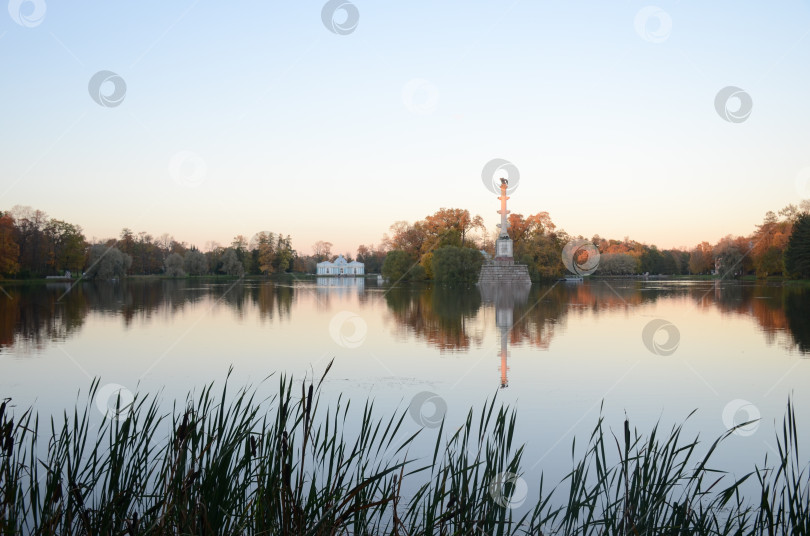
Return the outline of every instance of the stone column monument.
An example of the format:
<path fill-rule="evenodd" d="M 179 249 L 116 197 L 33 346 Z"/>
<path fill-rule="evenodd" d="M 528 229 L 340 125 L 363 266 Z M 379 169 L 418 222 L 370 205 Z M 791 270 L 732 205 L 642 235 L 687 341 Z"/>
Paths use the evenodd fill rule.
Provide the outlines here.
<path fill-rule="evenodd" d="M 496 242 L 496 252 L 495 256 L 496 260 L 508 260 L 513 258 L 513 244 L 511 239 L 509 238 L 507 230 L 509 226 L 507 216 L 510 212 L 507 208 L 507 201 L 509 198 L 507 195 L 508 179 L 501 178 L 501 194 L 499 198 L 501 202 L 501 210 L 497 212 L 501 215 L 500 232 L 499 236 Z"/>
<path fill-rule="evenodd" d="M 501 208 L 498 212 L 501 216 L 500 231 L 495 247 L 495 259 L 482 265 L 478 283 L 480 285 L 492 283 L 499 284 L 517 284 L 530 286 L 531 282 L 526 264 L 514 264 L 513 251 L 513 242 L 509 236 L 507 230 L 509 226 L 507 216 L 510 212 L 507 208 L 507 197 L 508 180 L 501 177 L 500 194 Z"/>

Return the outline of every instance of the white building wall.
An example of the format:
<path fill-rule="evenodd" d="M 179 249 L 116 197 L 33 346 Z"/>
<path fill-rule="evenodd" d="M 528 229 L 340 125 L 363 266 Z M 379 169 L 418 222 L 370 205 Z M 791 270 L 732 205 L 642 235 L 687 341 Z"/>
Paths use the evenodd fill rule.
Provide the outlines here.
<path fill-rule="evenodd" d="M 346 275 L 364 275 L 364 264 L 356 261 L 349 263 L 345 262 L 340 256 L 337 263 L 334 263 L 326 261 L 316 264 L 316 271 L 317 275 L 331 275 L 335 276 Z"/>

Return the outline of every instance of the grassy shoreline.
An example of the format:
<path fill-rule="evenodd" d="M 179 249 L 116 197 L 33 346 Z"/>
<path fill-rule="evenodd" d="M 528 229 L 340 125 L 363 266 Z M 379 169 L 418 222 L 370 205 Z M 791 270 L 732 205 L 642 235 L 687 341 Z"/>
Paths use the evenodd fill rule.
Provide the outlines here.
<path fill-rule="evenodd" d="M 794 407 L 789 402 L 782 432 L 776 439 L 780 458 L 735 480 L 711 468 L 711 454 L 730 431 L 710 444 L 706 456 L 697 456 L 698 439 L 683 439 L 680 426 L 642 434 L 625 421 L 624 438 L 605 430 L 600 417 L 585 451 L 562 482 L 550 487 L 540 479 L 538 495 L 520 498 L 523 448 L 512 443 L 517 420 L 515 412 L 488 400 L 479 411 L 470 411 L 461 427 L 424 428 L 415 435 L 404 434 L 408 409 L 380 418 L 367 401 L 357 423 L 351 423 L 350 402 L 339 398 L 331 407 L 319 407 L 319 382 L 297 382 L 281 376 L 275 395 L 260 401 L 254 389 L 243 388 L 230 398 L 228 382 L 218 394 L 208 385 L 196 398 L 189 396 L 186 407 L 161 415 L 156 397 L 119 398 L 103 420 L 93 402 L 101 392 L 97 381 L 92 384 L 86 405 L 64 414 L 60 422 L 41 423 L 33 410 L 17 413 L 7 400 L 0 409 L 0 533 L 125 534 L 540 534 L 809 534 L 810 502 L 807 462 L 799 454 Z M 418 434 L 427 434 L 435 446 L 428 459 L 411 459 L 407 452 Z M 749 479 L 759 482 L 760 497 L 741 497 L 740 484 Z M 402 497 L 403 482 L 417 483 L 417 490 L 406 501 Z M 519 499 L 531 506 L 520 517 L 514 507 Z M 346 434 L 347 424 L 358 424 L 359 433 Z"/>

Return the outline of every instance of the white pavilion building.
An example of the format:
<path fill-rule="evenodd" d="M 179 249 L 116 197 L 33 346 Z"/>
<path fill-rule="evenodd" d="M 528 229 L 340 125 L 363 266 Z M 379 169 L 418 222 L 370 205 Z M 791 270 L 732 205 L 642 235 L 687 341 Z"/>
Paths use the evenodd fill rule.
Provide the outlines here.
<path fill-rule="evenodd" d="M 317 263 L 317 275 L 346 276 L 355 276 L 364 275 L 364 263 L 355 261 L 349 262 L 341 255 L 333 262 L 325 261 Z"/>

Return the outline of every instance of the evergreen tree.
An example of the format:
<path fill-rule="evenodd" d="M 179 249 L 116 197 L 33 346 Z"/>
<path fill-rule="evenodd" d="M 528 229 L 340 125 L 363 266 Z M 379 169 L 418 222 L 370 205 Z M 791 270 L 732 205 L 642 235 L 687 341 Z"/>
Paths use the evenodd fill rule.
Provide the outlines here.
<path fill-rule="evenodd" d="M 796 220 L 784 254 L 784 265 L 786 270 L 792 277 L 796 277 L 804 279 L 810 279 L 810 214 L 804 212 Z"/>

